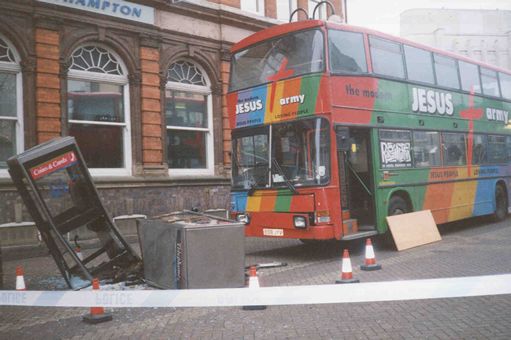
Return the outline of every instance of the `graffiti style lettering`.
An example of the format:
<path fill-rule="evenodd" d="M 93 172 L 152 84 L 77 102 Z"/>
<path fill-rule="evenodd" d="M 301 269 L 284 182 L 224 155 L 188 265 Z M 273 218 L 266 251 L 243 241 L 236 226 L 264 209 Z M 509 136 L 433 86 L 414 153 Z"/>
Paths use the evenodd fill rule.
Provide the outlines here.
<path fill-rule="evenodd" d="M 380 142 L 381 153 L 382 157 L 382 162 L 384 166 L 396 166 L 404 167 L 411 166 L 411 162 L 410 143 L 400 142 Z"/>

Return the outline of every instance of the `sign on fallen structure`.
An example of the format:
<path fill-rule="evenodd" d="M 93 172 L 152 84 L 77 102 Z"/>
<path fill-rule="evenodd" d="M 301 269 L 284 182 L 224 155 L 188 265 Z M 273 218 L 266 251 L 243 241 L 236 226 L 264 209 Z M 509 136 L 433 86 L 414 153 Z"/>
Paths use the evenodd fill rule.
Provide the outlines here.
<path fill-rule="evenodd" d="M 387 217 L 387 222 L 398 251 L 407 249 L 434 242 L 440 241 L 441 237 L 436 224 L 430 210 L 425 210 L 416 212 L 397 215 Z"/>
<path fill-rule="evenodd" d="M 138 276 L 141 271 L 142 261 L 130 246 L 122 237 L 102 203 L 74 137 L 64 137 L 41 144 L 11 158 L 7 161 L 11 177 L 42 237 L 63 276 L 70 288 L 77 289 L 90 285 L 92 278 L 122 280 L 130 276 Z M 75 250 L 75 246 L 70 243 L 69 232 L 77 233 L 78 229 L 92 233 L 99 241 L 99 249 L 81 259 Z"/>

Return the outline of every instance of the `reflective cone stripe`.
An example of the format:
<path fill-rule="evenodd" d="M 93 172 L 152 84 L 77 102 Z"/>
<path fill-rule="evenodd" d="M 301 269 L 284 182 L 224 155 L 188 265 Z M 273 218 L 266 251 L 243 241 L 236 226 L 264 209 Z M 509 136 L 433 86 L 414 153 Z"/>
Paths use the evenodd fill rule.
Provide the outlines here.
<path fill-rule="evenodd" d="M 17 266 L 16 269 L 16 290 L 22 291 L 26 290 L 26 288 L 23 275 L 24 275 L 23 270 L 24 269 L 20 266 Z"/>
<path fill-rule="evenodd" d="M 255 266 L 251 266 L 249 272 L 249 278 L 248 287 L 251 288 L 260 288 L 259 280 L 258 280 L 256 268 Z"/>
<path fill-rule="evenodd" d="M 341 279 L 344 280 L 349 280 L 353 278 L 351 260 L 350 261 L 349 253 L 347 249 L 345 249 L 343 253 L 342 264 L 342 268 Z"/>
<path fill-rule="evenodd" d="M 381 265 L 376 263 L 375 255 L 373 246 L 370 238 L 369 237 L 366 241 L 366 251 L 364 264 L 360 266 L 360 269 L 366 271 L 373 271 L 382 269 Z"/>
<path fill-rule="evenodd" d="M 102 307 L 91 307 L 90 310 L 90 314 L 94 316 L 100 315 L 104 314 L 104 308 Z M 99 284 L 99 280 L 96 278 L 94 278 L 92 282 L 92 289 L 95 290 L 99 290 L 100 288 Z"/>
<path fill-rule="evenodd" d="M 80 260 L 81 261 L 83 261 L 83 255 L 81 251 L 81 248 L 80 247 L 76 247 L 75 250 L 75 252 L 77 256 Z"/>
<path fill-rule="evenodd" d="M 256 289 L 260 288 L 259 280 L 258 280 L 256 268 L 255 266 L 251 266 L 249 270 L 249 275 L 248 288 L 251 289 Z M 249 305 L 241 307 L 244 310 L 263 310 L 267 308 L 267 306 L 263 305 Z"/>
<path fill-rule="evenodd" d="M 365 265 L 372 265 L 376 264 L 375 255 L 371 240 L 372 239 L 367 239 L 366 244 L 365 263 Z"/>
<path fill-rule="evenodd" d="M 95 324 L 103 322 L 110 321 L 113 319 L 112 315 L 109 313 L 105 313 L 104 308 L 102 307 L 90 307 L 90 314 L 86 315 L 82 318 L 84 322 L 91 324 Z M 92 281 L 92 289 L 95 290 L 99 290 L 100 288 L 99 284 L 99 280 L 95 277 Z"/>

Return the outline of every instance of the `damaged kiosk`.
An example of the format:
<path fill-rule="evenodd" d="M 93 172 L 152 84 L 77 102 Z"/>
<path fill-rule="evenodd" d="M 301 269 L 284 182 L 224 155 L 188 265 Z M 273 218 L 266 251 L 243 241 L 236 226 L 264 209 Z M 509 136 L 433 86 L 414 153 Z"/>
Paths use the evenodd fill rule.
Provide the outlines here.
<path fill-rule="evenodd" d="M 46 142 L 9 159 L 8 164 L 10 175 L 41 235 L 64 278 L 70 288 L 77 289 L 90 285 L 93 278 L 118 281 L 141 276 L 142 264 L 141 260 L 121 235 L 101 202 L 83 158 L 73 137 L 65 137 Z M 99 249 L 81 260 L 74 251 L 73 247 L 68 238 L 68 233 L 79 228 L 86 228 L 95 234 L 100 243 Z"/>

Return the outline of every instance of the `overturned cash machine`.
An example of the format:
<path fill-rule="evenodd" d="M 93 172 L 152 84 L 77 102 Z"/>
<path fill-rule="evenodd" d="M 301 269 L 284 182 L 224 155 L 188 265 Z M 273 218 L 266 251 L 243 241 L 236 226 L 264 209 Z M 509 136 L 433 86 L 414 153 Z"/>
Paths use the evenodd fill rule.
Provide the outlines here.
<path fill-rule="evenodd" d="M 77 289 L 88 286 L 93 278 L 109 279 L 115 282 L 141 276 L 142 266 L 141 259 L 123 238 L 102 204 L 74 137 L 64 137 L 41 144 L 9 159 L 8 164 L 10 175 L 41 235 L 65 280 L 70 288 Z M 94 233 L 100 242 L 99 249 L 81 260 L 67 234 L 79 228 L 85 228 Z"/>

